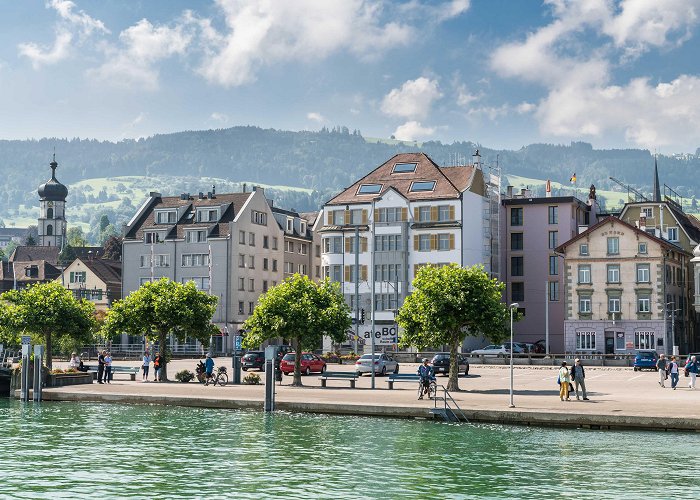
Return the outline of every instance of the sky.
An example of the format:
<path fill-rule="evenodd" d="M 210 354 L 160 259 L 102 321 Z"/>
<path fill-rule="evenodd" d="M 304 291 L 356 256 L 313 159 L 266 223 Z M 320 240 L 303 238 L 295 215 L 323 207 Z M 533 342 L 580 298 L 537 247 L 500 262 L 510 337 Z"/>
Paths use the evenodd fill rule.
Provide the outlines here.
<path fill-rule="evenodd" d="M 0 0 L 0 139 L 55 137 L 119 140 L 164 133 L 248 125 L 288 130 L 314 130 L 341 125 L 360 130 L 364 136 L 409 140 L 472 141 L 493 148 L 519 148 L 530 143 L 586 141 L 598 148 L 644 148 L 665 153 L 695 152 L 700 145 L 700 0 L 201 0 L 196 2 L 177 0 Z"/>

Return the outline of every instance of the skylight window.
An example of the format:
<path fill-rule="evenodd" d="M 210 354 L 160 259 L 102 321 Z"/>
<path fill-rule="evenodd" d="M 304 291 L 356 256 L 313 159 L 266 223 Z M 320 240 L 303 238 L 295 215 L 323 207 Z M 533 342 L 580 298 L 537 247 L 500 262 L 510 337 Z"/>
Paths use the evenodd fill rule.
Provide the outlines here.
<path fill-rule="evenodd" d="M 418 182 L 414 182 L 411 184 L 410 191 L 414 192 L 433 191 L 435 187 L 436 181 L 420 181 Z"/>
<path fill-rule="evenodd" d="M 357 192 L 357 194 L 375 194 L 380 192 L 382 187 L 382 184 L 361 184 Z"/>
<path fill-rule="evenodd" d="M 417 164 L 415 163 L 396 163 L 394 166 L 392 173 L 411 173 L 415 172 Z"/>

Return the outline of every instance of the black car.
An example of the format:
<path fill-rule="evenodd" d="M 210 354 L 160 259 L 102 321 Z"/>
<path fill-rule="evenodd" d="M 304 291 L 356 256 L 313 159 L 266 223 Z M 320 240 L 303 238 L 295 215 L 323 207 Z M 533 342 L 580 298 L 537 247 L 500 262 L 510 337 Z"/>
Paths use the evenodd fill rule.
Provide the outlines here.
<path fill-rule="evenodd" d="M 450 352 L 442 352 L 440 353 L 436 353 L 431 362 L 434 371 L 436 375 L 440 373 L 449 374 L 450 366 Z M 465 376 L 469 374 L 469 361 L 459 353 L 458 355 L 458 369 L 459 373 L 463 372 Z"/>
<path fill-rule="evenodd" d="M 265 352 L 261 351 L 251 351 L 243 356 L 241 366 L 243 371 L 247 371 L 249 369 L 257 369 L 264 372 L 265 360 Z"/>

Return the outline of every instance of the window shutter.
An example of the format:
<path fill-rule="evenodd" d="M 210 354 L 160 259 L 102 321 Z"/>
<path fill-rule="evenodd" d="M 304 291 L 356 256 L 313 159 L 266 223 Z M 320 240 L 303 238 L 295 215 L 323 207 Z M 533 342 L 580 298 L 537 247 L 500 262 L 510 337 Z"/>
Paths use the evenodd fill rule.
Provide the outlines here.
<path fill-rule="evenodd" d="M 368 267 L 367 265 L 361 265 L 360 268 L 361 273 L 360 275 L 360 279 L 364 281 L 368 280 L 367 279 L 367 275 Z"/>
<path fill-rule="evenodd" d="M 327 225 L 334 225 L 334 212 L 329 210 L 327 213 Z"/>
<path fill-rule="evenodd" d="M 368 240 L 366 237 L 362 237 L 360 238 L 361 248 L 361 252 L 367 252 L 368 250 Z"/>
<path fill-rule="evenodd" d="M 419 237 L 418 235 L 414 235 L 414 250 L 417 251 L 419 250 Z"/>
<path fill-rule="evenodd" d="M 431 234 L 430 237 L 430 246 L 431 250 L 437 250 L 438 246 L 438 235 L 436 234 Z"/>
<path fill-rule="evenodd" d="M 352 237 L 348 237 L 344 239 L 345 243 L 345 253 L 349 253 L 354 252 L 354 249 L 352 243 L 353 238 Z"/>
<path fill-rule="evenodd" d="M 438 207 L 436 206 L 432 206 L 431 209 L 430 214 L 431 212 L 431 219 L 429 219 L 433 222 L 438 220 Z"/>
<path fill-rule="evenodd" d="M 455 236 L 454 234 L 450 234 L 450 250 L 454 250 L 455 248 Z"/>
<path fill-rule="evenodd" d="M 75 274 L 74 272 L 70 272 L 70 283 L 74 283 L 75 281 Z"/>
<path fill-rule="evenodd" d="M 351 211 L 349 210 L 345 210 L 344 219 L 344 224 L 347 225 L 352 223 L 351 216 Z"/>
<path fill-rule="evenodd" d="M 366 225 L 368 222 L 368 211 L 367 209 L 363 209 L 361 213 L 362 215 L 362 224 Z"/>
<path fill-rule="evenodd" d="M 418 222 L 419 220 L 419 209 L 418 207 L 414 207 L 414 222 Z"/>
<path fill-rule="evenodd" d="M 455 219 L 455 208 L 452 204 L 449 208 L 449 219 L 452 221 L 456 220 Z"/>
<path fill-rule="evenodd" d="M 401 208 L 402 214 L 402 221 L 407 221 L 408 219 L 407 213 L 408 211 L 407 207 L 403 207 Z"/>
<path fill-rule="evenodd" d="M 379 209 L 374 209 L 373 214 L 373 221 L 375 222 L 379 222 Z"/>
<path fill-rule="evenodd" d="M 344 281 L 348 282 L 351 281 L 350 278 L 351 273 L 350 270 L 350 266 L 344 266 Z"/>

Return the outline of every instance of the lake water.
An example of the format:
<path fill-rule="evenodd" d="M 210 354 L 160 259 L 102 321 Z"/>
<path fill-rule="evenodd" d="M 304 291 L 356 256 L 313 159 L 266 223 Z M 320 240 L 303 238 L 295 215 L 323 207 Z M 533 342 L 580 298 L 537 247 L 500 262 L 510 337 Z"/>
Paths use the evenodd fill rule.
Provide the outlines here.
<path fill-rule="evenodd" d="M 277 413 L 269 416 L 259 412 L 149 406 L 46 402 L 25 405 L 17 401 L 0 398 L 0 498 L 303 498 L 593 498 L 598 499 L 695 497 L 699 488 L 700 435 L 691 433 L 566 430 L 490 425 L 449 424 L 426 421 Z"/>

